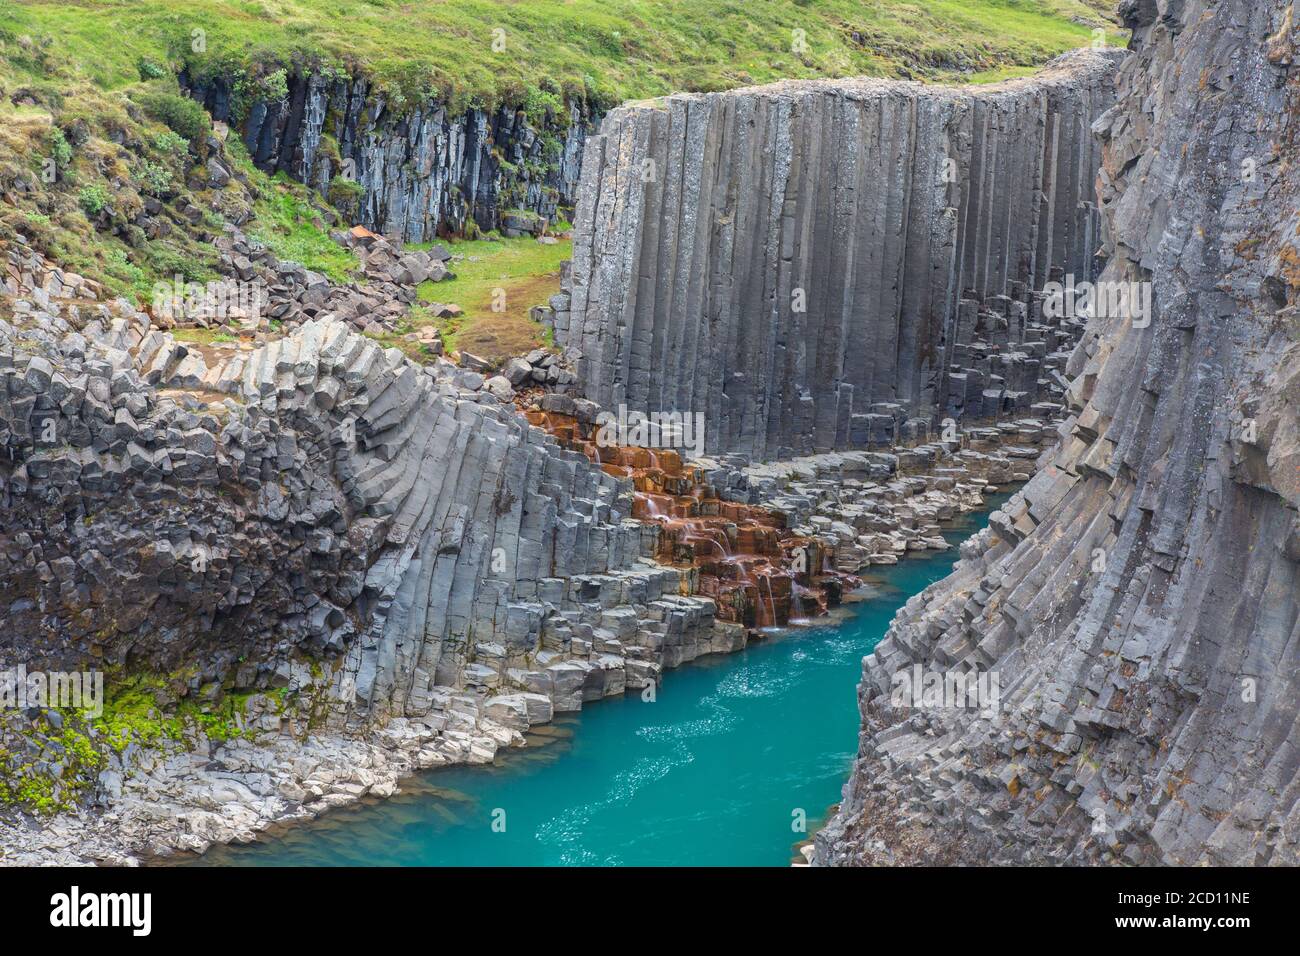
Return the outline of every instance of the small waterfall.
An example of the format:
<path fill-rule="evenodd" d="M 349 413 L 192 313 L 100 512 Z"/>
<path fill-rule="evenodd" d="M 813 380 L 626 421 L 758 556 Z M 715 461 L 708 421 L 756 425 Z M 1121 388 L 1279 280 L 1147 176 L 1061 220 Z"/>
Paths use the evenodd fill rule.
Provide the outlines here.
<path fill-rule="evenodd" d="M 772 626 L 777 626 L 779 622 L 776 615 L 774 598 L 771 586 L 770 576 L 766 574 L 759 576 L 766 588 L 771 622 Z"/>
<path fill-rule="evenodd" d="M 693 564 L 699 571 L 699 591 L 717 599 L 720 619 L 740 624 L 752 614 L 760 627 L 784 625 L 778 614 L 772 577 L 791 578 L 785 568 L 785 539 L 794 537 L 772 513 L 760 507 L 719 499 L 699 469 L 685 466 L 676 450 L 631 446 L 598 448 L 592 435 L 575 418 L 531 408 L 524 413 L 529 421 L 556 436 L 567 447 L 582 451 L 609 475 L 630 479 L 633 486 L 633 516 L 639 520 L 655 523 L 660 529 L 655 558 L 666 564 Z M 823 598 L 820 586 L 799 596 L 799 613 L 814 616 L 824 613 L 831 599 L 829 591 Z M 857 586 L 856 578 L 823 568 L 820 573 L 835 592 Z M 792 614 L 796 605 L 783 594 L 783 607 Z"/>

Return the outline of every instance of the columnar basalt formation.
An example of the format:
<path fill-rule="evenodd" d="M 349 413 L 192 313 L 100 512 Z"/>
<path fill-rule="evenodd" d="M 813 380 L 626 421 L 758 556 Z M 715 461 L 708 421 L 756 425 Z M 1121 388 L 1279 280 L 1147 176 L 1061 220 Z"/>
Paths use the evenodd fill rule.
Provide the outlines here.
<path fill-rule="evenodd" d="M 578 417 L 546 408 L 575 408 L 579 403 L 564 395 L 551 394 L 526 411 L 528 420 L 560 438 L 566 447 L 578 450 L 607 474 L 628 479 L 634 487 L 632 517 L 658 530 L 655 558 L 666 565 L 692 567 L 694 590 L 717 601 L 719 618 L 751 629 L 784 626 L 794 620 L 817 616 L 839 603 L 841 595 L 861 583 L 830 566 L 830 548 L 815 536 L 791 534 L 782 516 L 766 509 L 720 498 L 699 464 L 684 462 L 678 450 L 603 444 L 598 440 L 599 429 Z M 584 401 L 587 412 L 595 407 Z"/>
<path fill-rule="evenodd" d="M 1050 279 L 1094 277 L 1101 236 L 1091 186 L 1101 157 L 1089 126 L 1112 102 L 1114 52 L 1083 50 L 1059 58 L 1032 78 L 974 90 L 872 80 L 781 83 L 719 94 L 681 95 L 612 110 L 586 147 L 576 213 L 571 298 L 555 311 L 556 340 L 582 351 L 581 378 L 586 396 L 607 407 L 704 413 L 709 453 L 734 452 L 769 459 L 895 441 L 894 420 L 1010 413 L 1061 394 L 1057 376 L 1082 325 L 1044 315 L 1042 289 Z"/>
<path fill-rule="evenodd" d="M 6 665 L 49 670 L 108 670 L 110 698 L 141 681 L 162 712 L 235 699 L 235 742 L 208 740 L 202 723 L 162 750 L 106 751 L 98 779 L 65 779 L 58 732 L 0 722 L 0 738 L 27 742 L 4 750 L 0 779 L 45 772 L 55 803 L 79 802 L 111 811 L 84 823 L 105 860 L 247 836 L 276 819 L 310 815 L 372 791 L 391 794 L 395 779 L 418 768 L 485 759 L 558 711 L 656 683 L 666 667 L 746 645 L 746 627 L 717 619 L 714 599 L 695 595 L 696 571 L 657 564 L 658 529 L 631 520 L 633 481 L 607 473 L 524 418 L 486 387 L 482 375 L 439 361 L 425 368 L 326 317 L 258 347 L 185 346 L 121 301 L 101 304 L 59 296 L 86 290 L 81 280 L 17 249 L 17 297 L 0 300 L 1 437 L 0 564 L 6 599 L 0 610 Z M 247 767 L 238 792 L 202 769 L 219 752 Z M 67 847 L 68 835 L 56 826 L 42 836 Z M 247 739 L 269 749 L 247 753 Z"/>
<path fill-rule="evenodd" d="M 438 101 L 412 107 L 391 99 L 364 77 L 334 77 L 312 73 L 289 76 L 285 98 L 241 104 L 229 80 L 219 77 L 194 80 L 182 77 L 215 119 L 235 123 L 255 165 L 269 172 L 283 172 L 329 196 L 336 177 L 355 182 L 362 192 L 353 212 L 356 220 L 377 231 L 418 243 L 449 233 L 463 233 L 471 223 L 485 231 L 500 228 L 510 234 L 540 230 L 543 220 L 555 221 L 560 209 L 572 206 L 579 176 L 583 144 L 593 119 L 584 106 L 571 102 L 560 115 L 549 115 L 531 125 L 523 111 L 504 105 L 495 110 L 471 108 L 457 114 Z"/>
<path fill-rule="evenodd" d="M 963 552 L 954 574 L 909 602 L 865 666 L 858 694 L 863 718 L 859 755 L 838 813 L 817 838 L 816 858 L 826 864 L 1068 862 L 1291 864 L 1300 862 L 1298 727 L 1300 644 L 1300 266 L 1300 37 L 1291 0 L 1125 0 L 1120 10 L 1133 34 L 1132 52 L 1119 71 L 1119 102 L 1094 125 L 1105 148 L 1098 190 L 1109 229 L 1107 279 L 1153 283 L 1154 316 L 1148 327 L 1119 318 L 1096 318 L 1070 361 L 1069 418 L 1035 478 Z M 893 698 L 894 676 L 917 666 L 940 673 L 997 672 L 1002 698 L 992 708 L 937 708 Z"/>
<path fill-rule="evenodd" d="M 435 687 L 582 693 L 592 671 L 588 650 L 600 644 L 602 672 L 618 666 L 618 685 L 640 686 L 658 676 L 664 645 L 711 643 L 714 606 L 708 599 L 682 598 L 681 572 L 642 560 L 656 551 L 656 532 L 630 520 L 632 483 L 605 473 L 528 422 L 482 387 L 482 377 L 444 363 L 424 368 L 329 319 L 307 321 L 295 334 L 251 350 L 185 346 L 121 303 L 99 305 L 58 302 L 39 292 L 17 301 L 3 333 L 4 512 L 0 529 L 7 602 L 0 610 L 9 658 L 38 667 L 93 662 L 164 671 L 200 661 L 194 684 L 248 690 L 274 686 L 293 660 L 324 661 L 340 717 L 428 714 Z M 551 671 L 581 656 L 574 687 Z"/>

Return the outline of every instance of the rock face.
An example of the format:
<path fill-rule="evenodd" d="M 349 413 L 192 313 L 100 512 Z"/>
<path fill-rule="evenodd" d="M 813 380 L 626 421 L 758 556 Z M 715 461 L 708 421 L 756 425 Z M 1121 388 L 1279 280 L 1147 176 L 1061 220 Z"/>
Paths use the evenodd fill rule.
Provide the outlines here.
<path fill-rule="evenodd" d="M 1091 187 L 1101 157 L 1089 126 L 1112 103 L 1114 53 L 1084 50 L 1061 57 L 1032 79 L 966 90 L 878 80 L 788 82 L 719 94 L 683 95 L 613 110 L 587 144 L 576 213 L 571 298 L 553 313 L 557 341 L 581 350 L 585 395 L 603 405 L 705 414 L 708 452 L 775 458 L 893 441 L 885 419 L 943 415 L 979 417 L 1021 410 L 1061 391 L 1050 370 L 1063 366 L 1076 327 L 1043 316 L 1041 288 L 1052 278 L 1092 279 L 1101 237 Z"/>
<path fill-rule="evenodd" d="M 1105 152 L 1098 190 L 1109 229 L 1107 279 L 1152 281 L 1155 319 L 1144 329 L 1122 319 L 1095 319 L 1070 362 L 1069 419 L 1037 475 L 981 535 L 966 544 L 955 573 L 909 602 L 865 666 L 859 697 L 863 721 L 859 755 L 838 812 L 817 838 L 816 860 L 824 864 L 1070 862 L 1289 864 L 1300 862 L 1300 779 L 1296 752 L 1300 653 L 1300 483 L 1298 473 L 1300 234 L 1300 77 L 1294 9 L 1288 0 L 1128 0 L 1120 10 L 1134 33 L 1132 52 L 1119 71 L 1117 104 L 1095 124 Z M 1000 675 L 1001 701 L 992 711 L 928 707 L 891 699 L 895 675 L 917 666 L 942 672 L 989 671 Z"/>
<path fill-rule="evenodd" d="M 949 548 L 938 523 L 983 507 L 983 495 L 992 487 L 1026 481 L 1040 451 L 1055 444 L 1056 430 L 1049 423 L 1030 419 L 1004 423 L 998 428 L 970 428 L 962 437 L 964 447 L 955 451 L 940 442 L 896 448 L 890 453 L 867 451 L 837 452 L 738 469 L 722 465 L 708 472 L 709 480 L 727 499 L 761 503 L 768 510 L 783 517 L 794 534 L 819 537 L 835 569 L 857 575 L 871 565 L 894 564 L 909 551 Z"/>
<path fill-rule="evenodd" d="M 280 260 L 271 250 L 228 223 L 213 243 L 219 254 L 218 268 L 227 279 L 224 285 L 235 305 L 176 281 L 168 288 L 166 284 L 150 305 L 154 325 L 163 329 L 183 327 L 267 330 L 272 322 L 290 332 L 303 323 L 316 318 L 336 318 L 362 330 L 378 334 L 396 330 L 418 300 L 417 286 L 426 281 L 439 282 L 450 274 L 445 263 L 451 256 L 443 247 L 405 252 L 360 227 L 334 236 L 358 255 L 361 274 L 345 286 L 331 282 L 328 277 L 292 261 Z"/>
<path fill-rule="evenodd" d="M 555 221 L 558 208 L 573 206 L 584 141 L 594 119 L 580 104 L 570 103 L 564 116 L 549 116 L 534 129 L 522 112 L 506 106 L 493 111 L 472 108 L 457 116 L 437 102 L 411 107 L 392 102 L 363 78 L 333 78 L 313 73 L 289 76 L 286 97 L 280 101 L 257 100 L 242 111 L 228 80 L 181 78 L 216 120 L 234 122 L 256 166 L 270 173 L 283 172 L 329 195 L 337 176 L 355 183 L 361 194 L 352 212 L 357 223 L 408 242 L 425 242 L 447 232 L 462 233 L 471 222 L 486 231 L 499 228 L 514 234 L 540 230 L 542 219 Z M 346 208 L 352 200 L 334 194 L 335 203 Z"/>
<path fill-rule="evenodd" d="M 52 669 L 95 662 L 163 673 L 198 662 L 193 690 L 212 682 L 228 690 L 278 687 L 307 661 L 324 662 L 319 682 L 341 725 L 397 715 L 429 714 L 435 688 L 549 693 L 561 708 L 656 679 L 661 667 L 745 640 L 728 626 L 715 633 L 711 600 L 682 597 L 682 572 L 641 560 L 654 549 L 654 533 L 629 520 L 631 487 L 559 445 L 490 393 L 463 388 L 464 371 L 443 363 L 424 368 L 329 319 L 308 320 L 294 335 L 234 355 L 181 344 L 120 303 L 89 308 L 48 303 L 49 312 L 20 299 L 12 323 L 0 325 L 0 373 L 6 383 L 0 417 L 6 452 L 0 530 L 1 624 L 6 661 Z"/>

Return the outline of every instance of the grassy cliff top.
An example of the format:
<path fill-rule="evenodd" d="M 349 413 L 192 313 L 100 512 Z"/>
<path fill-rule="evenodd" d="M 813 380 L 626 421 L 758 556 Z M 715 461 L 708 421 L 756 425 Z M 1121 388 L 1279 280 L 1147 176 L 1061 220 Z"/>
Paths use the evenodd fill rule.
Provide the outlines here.
<path fill-rule="evenodd" d="M 255 76 L 305 64 L 370 75 L 389 91 L 411 100 L 437 94 L 463 104 L 517 103 L 530 96 L 582 95 L 602 106 L 673 92 L 718 90 L 781 79 L 861 75 L 983 79 L 1013 74 L 1091 39 L 1093 28 L 1114 25 L 1107 15 L 1113 0 L 413 0 L 9 0 L 0 11 L 0 57 L 22 66 L 34 47 L 41 55 L 56 58 L 100 88 L 113 89 L 137 82 L 159 68 L 186 66 L 199 73 L 245 69 Z"/>
<path fill-rule="evenodd" d="M 509 103 L 533 115 L 557 112 L 563 96 L 577 96 L 599 107 L 681 91 L 711 91 L 779 80 L 867 75 L 941 80 L 1002 78 L 1027 72 L 1058 53 L 1090 42 L 1114 0 L 410 0 L 0 0 L 0 247 L 22 240 L 60 264 L 140 302 L 159 279 L 207 280 L 216 274 L 214 239 L 226 221 L 238 222 L 279 254 L 344 281 L 356 262 L 328 238 L 333 213 L 304 186 L 258 172 L 232 136 L 225 158 L 210 152 L 211 119 L 177 87 L 177 73 L 222 77 L 240 100 L 282 98 L 289 71 L 311 69 L 372 77 L 396 109 L 434 96 L 455 107 Z M 463 337 L 472 343 L 473 301 Z M 218 185 L 228 171 L 235 181 Z"/>

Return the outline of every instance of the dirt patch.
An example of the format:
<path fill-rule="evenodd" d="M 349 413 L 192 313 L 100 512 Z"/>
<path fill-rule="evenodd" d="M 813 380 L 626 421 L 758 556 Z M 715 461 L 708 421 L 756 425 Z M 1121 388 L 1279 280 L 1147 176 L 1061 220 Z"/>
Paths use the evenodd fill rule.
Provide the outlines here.
<path fill-rule="evenodd" d="M 529 311 L 534 306 L 546 303 L 550 296 L 560 291 L 559 276 L 557 272 L 505 281 L 500 286 L 506 293 L 504 311 L 492 312 L 490 301 L 466 307 L 467 314 L 449 323 L 448 330 L 452 332 L 452 340 L 457 350 L 465 350 L 493 362 L 503 362 L 512 356 L 524 354 L 543 344 L 543 327 L 529 317 Z"/>

